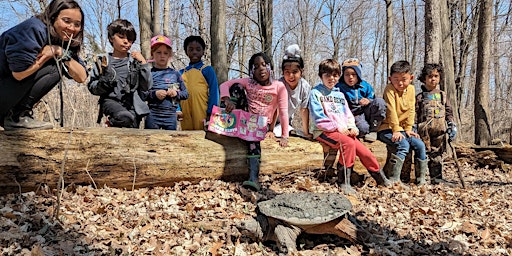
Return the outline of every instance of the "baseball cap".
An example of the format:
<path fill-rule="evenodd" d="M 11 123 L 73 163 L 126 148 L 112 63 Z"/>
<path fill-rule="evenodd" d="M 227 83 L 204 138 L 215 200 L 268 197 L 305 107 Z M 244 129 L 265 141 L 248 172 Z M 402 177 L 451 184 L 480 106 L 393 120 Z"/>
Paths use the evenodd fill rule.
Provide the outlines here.
<path fill-rule="evenodd" d="M 151 48 L 153 48 L 158 45 L 163 44 L 171 48 L 172 48 L 172 44 L 170 39 L 167 37 L 163 35 L 158 35 L 151 38 Z"/>

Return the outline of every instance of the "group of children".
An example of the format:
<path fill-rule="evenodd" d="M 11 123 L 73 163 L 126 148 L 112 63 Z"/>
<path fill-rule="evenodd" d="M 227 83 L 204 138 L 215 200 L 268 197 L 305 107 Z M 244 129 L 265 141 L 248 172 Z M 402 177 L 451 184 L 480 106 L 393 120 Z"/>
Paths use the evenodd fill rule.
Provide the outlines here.
<path fill-rule="evenodd" d="M 98 122 L 106 115 L 106 125 L 115 127 L 138 128 L 143 117 L 145 117 L 144 129 L 154 129 L 177 130 L 177 114 L 180 110 L 183 114 L 181 125 L 182 130 L 199 130 L 204 128 L 204 122 L 209 116 L 213 106 L 219 104 L 219 91 L 216 75 L 212 67 L 204 64 L 202 58 L 207 44 L 198 36 L 190 36 L 185 39 L 184 44 L 185 51 L 190 60 L 190 64 L 182 70 L 178 71 L 168 66 L 173 54 L 172 41 L 164 35 L 157 35 L 151 39 L 151 53 L 152 59 L 146 61 L 139 51 L 129 51 L 136 38 L 136 30 L 129 21 L 122 19 L 117 19 L 107 26 L 109 41 L 113 48 L 113 53 L 98 55 L 91 72 L 88 88 L 92 94 L 100 96 L 99 103 L 100 107 Z M 152 62 L 152 66 L 147 62 Z"/>
<path fill-rule="evenodd" d="M 177 111 L 183 112 L 182 130 L 204 130 L 204 122 L 209 118 L 213 105 L 219 105 L 219 95 L 225 111 L 229 113 L 236 108 L 267 117 L 268 138 L 280 137 L 279 146 L 287 146 L 290 133 L 310 139 L 314 139 L 340 152 L 337 167 L 339 185 L 345 193 L 354 193 L 350 179 L 357 156 L 378 185 L 389 186 L 399 183 L 404 159 L 412 148 L 415 155 L 415 169 L 416 185 L 426 184 L 426 174 L 429 169 L 433 185 L 442 182 L 442 154 L 446 147 L 444 136 L 448 128 L 450 140 L 454 138 L 456 131 L 451 108 L 444 93 L 438 89 L 442 73 L 441 65 L 427 64 L 420 77 L 423 92 L 417 95 L 412 84 L 413 77 L 410 64 L 406 61 L 399 61 L 393 64 L 390 70 L 389 82 L 384 91 L 383 98 L 376 97 L 372 86 L 362 78 L 362 66 L 358 59 L 348 59 L 341 63 L 329 58 L 320 63 L 318 74 L 322 82 L 313 89 L 303 77 L 304 64 L 298 44 L 287 47 L 281 64 L 282 78 L 274 81 L 272 61 L 265 53 L 254 54 L 249 61 L 249 77 L 230 80 L 219 86 L 213 68 L 203 63 L 202 58 L 207 44 L 198 36 L 188 37 L 184 42 L 184 48 L 191 64 L 179 72 L 167 66 L 173 55 L 171 39 L 161 35 L 151 38 L 152 69 L 139 52 L 129 52 L 131 45 L 135 41 L 136 33 L 130 21 L 118 19 L 108 26 L 109 40 L 115 50 L 111 54 L 98 56 L 88 87 L 93 94 L 100 96 L 100 119 L 105 114 L 108 126 L 136 128 L 145 115 L 145 128 L 177 130 Z M 372 152 L 360 142 L 359 138 L 370 139 L 374 133 L 379 140 L 391 146 L 395 150 L 391 156 L 392 170 L 385 175 Z M 259 141 L 247 141 L 247 156 L 249 168 L 249 178 L 242 186 L 258 191 L 260 187 L 259 176 L 261 149 Z M 302 120 L 302 127 L 292 128 L 292 119 L 298 109 Z"/>

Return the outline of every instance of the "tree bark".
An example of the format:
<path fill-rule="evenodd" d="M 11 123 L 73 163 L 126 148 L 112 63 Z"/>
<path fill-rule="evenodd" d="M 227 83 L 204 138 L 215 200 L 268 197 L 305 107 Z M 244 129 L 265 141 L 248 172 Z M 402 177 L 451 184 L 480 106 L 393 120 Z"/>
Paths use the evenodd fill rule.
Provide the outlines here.
<path fill-rule="evenodd" d="M 263 52 L 273 60 L 272 48 L 273 22 L 273 1 L 269 0 L 259 0 L 259 22 L 260 30 L 262 45 L 262 52 Z"/>
<path fill-rule="evenodd" d="M 441 62 L 443 65 L 444 73 L 443 75 L 444 81 L 441 86 L 445 87 L 441 89 L 446 91 L 448 100 L 453 109 L 459 109 L 459 103 L 457 100 L 457 90 L 455 80 L 455 72 L 454 55 L 452 45 L 453 45 L 452 34 L 452 29 L 449 16 L 450 10 L 447 1 L 440 1 L 441 11 L 441 27 L 442 41 Z M 461 123 L 460 117 L 458 111 L 453 111 L 455 122 L 460 125 Z"/>
<path fill-rule="evenodd" d="M 387 14 L 386 23 L 386 39 L 387 67 L 387 72 L 389 77 L 390 66 L 394 63 L 394 50 L 393 45 L 394 47 L 393 38 L 393 8 L 392 1 L 390 0 L 386 0 L 386 16 Z"/>
<path fill-rule="evenodd" d="M 228 80 L 228 70 L 229 66 L 227 62 L 227 56 L 226 33 L 226 4 L 225 0 L 215 0 L 211 2 L 211 25 L 210 29 L 211 37 L 211 60 L 212 66 L 216 73 L 219 84 L 224 82 Z"/>
<path fill-rule="evenodd" d="M 431 63 L 440 63 L 441 50 L 442 34 L 441 35 L 440 2 L 442 1 L 436 0 L 426 0 L 425 3 L 425 60 L 424 64 Z"/>
<path fill-rule="evenodd" d="M 480 14 L 478 24 L 478 39 L 477 71 L 475 89 L 475 102 L 474 106 L 475 122 L 475 144 L 484 146 L 489 144 L 491 137 L 489 103 L 489 91 L 490 73 L 489 69 L 490 59 L 490 46 L 491 36 L 492 14 L 492 0 L 483 0 L 479 2 L 479 10 Z"/>
<path fill-rule="evenodd" d="M 140 46 L 142 55 L 147 59 L 151 56 L 150 51 L 150 40 L 152 36 L 151 23 L 151 10 L 150 1 L 144 0 L 138 0 L 139 27 L 140 31 Z"/>
<path fill-rule="evenodd" d="M 152 25 L 153 35 L 157 35 L 161 34 L 162 29 L 161 28 L 162 24 L 161 15 L 160 0 L 153 0 L 153 4 L 152 17 L 153 15 L 152 21 Z"/>
<path fill-rule="evenodd" d="M 63 128 L 45 131 L 0 132 L 0 154 L 3 158 L 0 164 L 0 194 L 34 190 L 43 183 L 53 188 L 57 185 L 59 174 L 63 164 L 65 169 L 64 180 L 66 185 L 72 184 L 87 185 L 95 183 L 97 187 L 107 186 L 130 189 L 134 187 L 163 186 L 170 186 L 179 181 L 197 182 L 202 179 L 221 179 L 237 181 L 246 179 L 248 175 L 246 160 L 246 144 L 241 140 L 202 131 L 170 131 L 110 128 L 93 128 L 70 130 Z M 323 159 L 322 148 L 319 143 L 296 138 L 290 138 L 289 147 L 281 148 L 275 140 L 268 139 L 261 142 L 262 155 L 261 174 L 288 172 L 311 168 L 321 168 Z"/>

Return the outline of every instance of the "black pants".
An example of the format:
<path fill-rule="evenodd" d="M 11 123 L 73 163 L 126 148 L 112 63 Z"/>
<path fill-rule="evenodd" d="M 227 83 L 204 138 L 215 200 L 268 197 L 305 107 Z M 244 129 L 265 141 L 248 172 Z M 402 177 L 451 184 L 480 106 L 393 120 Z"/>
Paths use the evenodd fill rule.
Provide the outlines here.
<path fill-rule="evenodd" d="M 134 109 L 128 104 L 124 104 L 116 100 L 106 98 L 108 99 L 102 99 L 100 103 L 104 115 L 107 116 L 111 126 L 115 127 L 134 128 L 138 128 L 141 120 L 136 114 Z"/>
<path fill-rule="evenodd" d="M 3 118 L 12 110 L 15 112 L 20 112 L 24 110 L 31 110 L 33 106 L 57 85 L 60 80 L 60 76 L 56 65 L 54 61 L 50 60 L 47 64 L 30 76 L 18 82 L 11 74 L 7 77 L 0 77 L 0 122 L 3 122 Z"/>

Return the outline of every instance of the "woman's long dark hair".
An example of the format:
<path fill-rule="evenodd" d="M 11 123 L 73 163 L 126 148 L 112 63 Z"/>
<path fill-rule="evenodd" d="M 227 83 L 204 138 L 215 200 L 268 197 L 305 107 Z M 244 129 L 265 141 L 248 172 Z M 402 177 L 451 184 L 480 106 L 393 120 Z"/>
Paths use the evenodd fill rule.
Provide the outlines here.
<path fill-rule="evenodd" d="M 82 16 L 81 23 L 81 28 L 78 34 L 74 35 L 70 47 L 71 51 L 76 54 L 80 51 L 81 46 L 83 42 L 84 20 L 85 19 L 83 11 L 79 5 L 75 0 L 53 0 L 45 9 L 42 13 L 35 16 L 42 21 L 48 28 L 50 36 L 50 40 L 51 44 L 62 46 L 62 41 L 59 36 L 56 32 L 53 25 L 62 10 L 71 9 L 79 9 Z"/>

